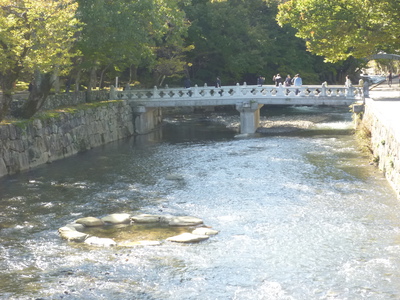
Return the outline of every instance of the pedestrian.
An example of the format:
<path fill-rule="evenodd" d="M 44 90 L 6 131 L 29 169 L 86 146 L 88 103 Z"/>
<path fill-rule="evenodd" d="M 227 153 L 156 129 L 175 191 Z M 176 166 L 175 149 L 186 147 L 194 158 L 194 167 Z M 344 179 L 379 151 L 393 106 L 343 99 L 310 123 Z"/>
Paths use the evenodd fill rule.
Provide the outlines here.
<path fill-rule="evenodd" d="M 286 78 L 284 84 L 286 85 L 284 86 L 290 87 L 292 83 L 292 80 L 290 75 L 288 74 Z"/>
<path fill-rule="evenodd" d="M 265 79 L 265 78 L 260 75 L 259 75 L 257 79 L 257 85 L 261 87 L 264 83 Z"/>
<path fill-rule="evenodd" d="M 352 85 L 352 83 L 348 74 L 347 76 L 346 74 L 345 87 L 351 87 Z"/>
<path fill-rule="evenodd" d="M 293 80 L 293 85 L 297 87 L 301 87 L 302 85 L 302 79 L 299 74 L 296 74 Z M 298 89 L 296 89 L 296 95 L 301 91 Z"/>
<path fill-rule="evenodd" d="M 273 76 L 273 81 L 274 81 L 276 86 L 279 86 L 280 83 L 282 83 L 282 78 L 279 73 L 278 74 Z"/>
<path fill-rule="evenodd" d="M 219 88 L 221 87 L 221 81 L 219 77 L 217 77 L 216 80 L 216 87 Z"/>
<path fill-rule="evenodd" d="M 189 78 L 187 76 L 184 81 L 184 86 L 186 89 L 190 89 L 191 87 L 191 83 Z"/>
<path fill-rule="evenodd" d="M 392 84 L 392 82 L 393 76 L 391 70 L 388 75 L 388 84 L 390 88 Z"/>

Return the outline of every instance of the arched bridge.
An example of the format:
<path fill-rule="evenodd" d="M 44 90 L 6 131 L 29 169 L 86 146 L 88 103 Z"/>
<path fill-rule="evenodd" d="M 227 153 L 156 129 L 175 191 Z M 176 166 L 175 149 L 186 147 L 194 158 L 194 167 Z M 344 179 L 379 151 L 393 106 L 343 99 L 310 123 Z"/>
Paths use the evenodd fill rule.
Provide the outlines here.
<path fill-rule="evenodd" d="M 155 88 L 145 90 L 127 89 L 120 91 L 112 87 L 110 93 L 110 100 L 124 99 L 130 102 L 137 114 L 145 114 L 150 108 L 170 107 L 195 106 L 214 106 L 235 105 L 240 114 L 241 124 L 240 129 L 241 133 L 254 133 L 258 127 L 260 114 L 259 109 L 264 105 L 296 105 L 313 106 L 317 105 L 336 106 L 348 106 L 357 101 L 363 100 L 368 91 L 367 83 L 363 86 L 352 86 L 348 87 L 340 86 L 328 86 L 325 83 L 319 86 L 314 85 L 297 87 L 293 86 L 290 87 L 265 85 L 262 86 L 250 85 L 223 86 L 218 88 L 205 86 L 201 87 L 196 86 L 192 88 Z"/>

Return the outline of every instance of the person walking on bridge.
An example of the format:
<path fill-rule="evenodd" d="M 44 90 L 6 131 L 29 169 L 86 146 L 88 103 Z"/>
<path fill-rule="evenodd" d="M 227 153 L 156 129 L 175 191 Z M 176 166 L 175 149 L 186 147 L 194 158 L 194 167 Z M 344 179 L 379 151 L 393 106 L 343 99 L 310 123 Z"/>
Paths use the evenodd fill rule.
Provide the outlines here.
<path fill-rule="evenodd" d="M 348 74 L 347 76 L 346 74 L 345 87 L 351 87 L 352 85 L 352 83 Z"/>
<path fill-rule="evenodd" d="M 282 83 L 282 78 L 279 73 L 277 75 L 273 76 L 273 81 L 274 81 L 276 86 L 279 86 L 280 83 Z"/>
<path fill-rule="evenodd" d="M 291 76 L 288 74 L 285 80 L 284 84 L 286 87 L 290 87 L 292 83 L 292 81 Z"/>
<path fill-rule="evenodd" d="M 221 81 L 219 77 L 217 77 L 216 82 L 216 88 L 220 88 L 221 86 Z"/>
<path fill-rule="evenodd" d="M 260 75 L 257 79 L 257 85 L 261 87 L 262 87 L 263 83 L 264 85 L 265 78 Z"/>
<path fill-rule="evenodd" d="M 302 85 L 302 79 L 299 74 L 296 74 L 293 80 L 293 85 L 297 87 L 303 86 Z M 296 95 L 300 92 L 299 89 L 296 89 Z"/>

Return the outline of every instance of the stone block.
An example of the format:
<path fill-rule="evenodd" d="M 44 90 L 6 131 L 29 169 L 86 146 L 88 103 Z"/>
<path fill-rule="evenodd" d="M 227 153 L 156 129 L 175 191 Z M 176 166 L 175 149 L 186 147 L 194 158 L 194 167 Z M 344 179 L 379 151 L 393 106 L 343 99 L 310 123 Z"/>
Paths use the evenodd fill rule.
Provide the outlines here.
<path fill-rule="evenodd" d="M 4 158 L 0 158 L 0 177 L 7 175 L 8 173 L 7 167 L 3 159 Z"/>
<path fill-rule="evenodd" d="M 86 218 L 81 218 L 75 221 L 75 223 L 81 224 L 88 227 L 101 226 L 105 225 L 104 224 L 104 222 L 100 219 L 93 217 L 84 217 Z"/>

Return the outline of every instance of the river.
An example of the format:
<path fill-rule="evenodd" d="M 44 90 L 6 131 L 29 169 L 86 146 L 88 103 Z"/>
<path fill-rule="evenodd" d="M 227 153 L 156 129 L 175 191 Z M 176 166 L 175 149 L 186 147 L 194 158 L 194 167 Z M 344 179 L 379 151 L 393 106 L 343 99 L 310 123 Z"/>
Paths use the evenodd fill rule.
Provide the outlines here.
<path fill-rule="evenodd" d="M 323 108 L 323 121 L 302 131 L 272 129 L 266 133 L 243 138 L 234 137 L 237 133 L 207 117 L 184 116 L 169 118 L 162 129 L 149 135 L 123 140 L 19 174 L 0 179 L 0 299 L 175 299 L 236 299 L 240 300 L 269 299 L 400 299 L 400 202 L 382 175 L 358 149 L 351 131 L 351 116 L 347 109 Z M 85 216 L 101 217 L 112 213 L 189 215 L 200 218 L 219 233 L 200 243 L 184 244 L 165 241 L 165 234 L 148 230 L 146 239 L 158 240 L 162 243 L 157 246 L 115 247 L 95 247 L 80 243 L 71 243 L 61 239 L 57 231 L 59 227 Z M 321 109 L 293 107 L 262 112 L 269 118 L 300 118 L 304 116 L 321 116 Z M 117 232 L 112 233 L 118 239 L 128 239 L 138 232 Z M 182 176 L 185 180 L 167 180 L 170 173 Z M 221 116 L 219 120 L 229 120 L 230 116 Z"/>

